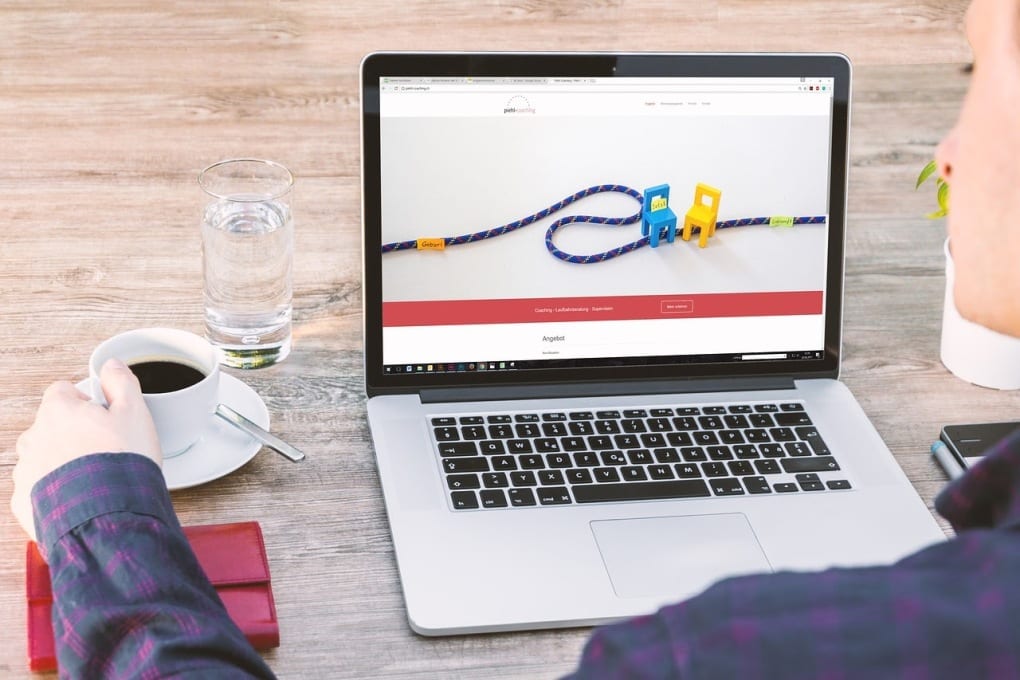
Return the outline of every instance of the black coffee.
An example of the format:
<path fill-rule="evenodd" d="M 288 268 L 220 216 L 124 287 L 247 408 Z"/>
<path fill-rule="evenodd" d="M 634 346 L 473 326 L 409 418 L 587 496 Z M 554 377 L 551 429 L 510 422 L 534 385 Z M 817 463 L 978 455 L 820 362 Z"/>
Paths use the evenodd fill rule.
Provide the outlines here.
<path fill-rule="evenodd" d="M 142 392 L 146 394 L 152 394 L 172 392 L 186 388 L 196 384 L 207 376 L 193 366 L 168 360 L 154 360 L 152 361 L 141 361 L 128 366 L 139 380 Z"/>

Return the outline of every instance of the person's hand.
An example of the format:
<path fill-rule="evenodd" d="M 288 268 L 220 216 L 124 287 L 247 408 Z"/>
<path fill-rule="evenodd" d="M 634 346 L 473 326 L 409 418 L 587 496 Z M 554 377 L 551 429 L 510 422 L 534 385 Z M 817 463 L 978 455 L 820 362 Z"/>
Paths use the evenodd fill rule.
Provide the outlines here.
<path fill-rule="evenodd" d="M 14 490 L 11 501 L 11 508 L 16 518 L 28 534 L 35 540 L 35 533 L 30 493 L 36 482 L 63 464 L 86 455 L 103 452 L 132 452 L 145 455 L 161 466 L 162 455 L 154 424 L 142 396 L 137 379 L 127 366 L 116 360 L 109 360 L 101 369 L 100 382 L 108 404 L 106 408 L 92 401 L 68 381 L 55 382 L 45 391 L 33 425 L 18 438 L 16 445 L 18 460 L 13 472 Z"/>

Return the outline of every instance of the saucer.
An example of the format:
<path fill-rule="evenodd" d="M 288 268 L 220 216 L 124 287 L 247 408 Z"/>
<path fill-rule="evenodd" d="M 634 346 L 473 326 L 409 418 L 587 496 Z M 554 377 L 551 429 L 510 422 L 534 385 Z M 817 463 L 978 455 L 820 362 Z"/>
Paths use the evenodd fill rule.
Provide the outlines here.
<path fill-rule="evenodd" d="M 250 461 L 261 448 L 263 444 L 211 413 L 209 421 L 199 439 L 189 448 L 180 454 L 164 459 L 162 471 L 168 487 L 171 491 L 197 486 L 220 478 L 238 469 Z M 266 405 L 258 394 L 244 382 L 221 371 L 219 390 L 219 402 L 225 404 L 265 429 L 269 430 L 269 415 Z M 88 378 L 77 385 L 82 392 L 88 393 Z"/>

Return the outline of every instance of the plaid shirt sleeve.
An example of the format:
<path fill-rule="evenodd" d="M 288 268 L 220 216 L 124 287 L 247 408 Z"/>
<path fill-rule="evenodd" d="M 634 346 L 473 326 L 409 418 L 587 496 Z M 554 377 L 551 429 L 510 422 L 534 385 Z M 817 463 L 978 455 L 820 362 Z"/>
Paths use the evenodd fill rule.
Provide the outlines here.
<path fill-rule="evenodd" d="M 945 488 L 936 499 L 936 509 L 953 524 L 957 537 L 924 549 L 890 566 L 736 577 L 720 581 L 697 596 L 651 615 L 597 629 L 587 644 L 573 678 L 785 678 L 915 678 L 1020 678 L 1020 628 L 1015 621 L 1020 599 L 1020 433 L 999 442 L 981 462 Z"/>
<path fill-rule="evenodd" d="M 202 571 L 177 521 L 160 468 L 141 455 L 98 453 L 67 463 L 40 480 L 31 491 L 40 549 L 49 564 L 54 598 L 53 621 L 59 671 L 62 677 L 157 678 L 185 674 L 203 677 L 273 677 L 272 673 L 231 619 Z"/>

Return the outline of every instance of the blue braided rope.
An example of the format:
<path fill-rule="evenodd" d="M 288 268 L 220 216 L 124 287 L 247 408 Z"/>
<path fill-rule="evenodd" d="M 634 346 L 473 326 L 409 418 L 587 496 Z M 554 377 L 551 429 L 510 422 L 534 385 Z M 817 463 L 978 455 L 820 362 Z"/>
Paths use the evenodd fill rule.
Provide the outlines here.
<path fill-rule="evenodd" d="M 586 255 L 574 255 L 558 249 L 553 242 L 553 236 L 562 226 L 577 223 L 602 224 L 612 226 L 630 225 L 641 220 L 641 210 L 633 215 L 613 218 L 587 215 L 573 215 L 560 218 L 549 226 L 545 235 L 545 244 L 550 253 L 563 261 L 579 264 L 590 264 L 606 261 L 649 245 L 651 238 L 647 236 L 605 252 Z M 640 192 L 622 185 L 595 185 L 575 193 L 538 212 L 515 221 L 483 231 L 443 238 L 446 246 L 459 245 L 504 235 L 540 220 L 587 196 L 605 192 L 623 193 L 642 203 L 644 198 Z M 770 224 L 772 217 L 764 216 L 720 221 L 716 223 L 716 229 Z M 417 248 L 417 239 L 387 243 L 382 245 L 382 253 Z M 793 224 L 820 224 L 826 221 L 826 216 L 793 217 Z M 660 240 L 667 238 L 668 228 L 660 230 Z"/>
<path fill-rule="evenodd" d="M 515 221 L 483 231 L 456 236 L 442 238 L 447 246 L 458 245 L 503 235 L 529 225 L 548 216 L 581 199 L 598 193 L 609 192 L 623 193 L 634 198 L 641 204 L 643 198 L 641 193 L 633 189 L 620 185 L 595 185 L 575 193 L 536 213 Z M 575 216 L 560 220 L 585 221 L 596 223 L 614 225 L 631 224 L 641 219 L 640 210 L 632 216 L 621 218 L 609 218 L 590 216 Z M 408 240 L 383 244 L 381 252 L 385 253 L 400 250 L 417 248 L 417 240 Z"/>

